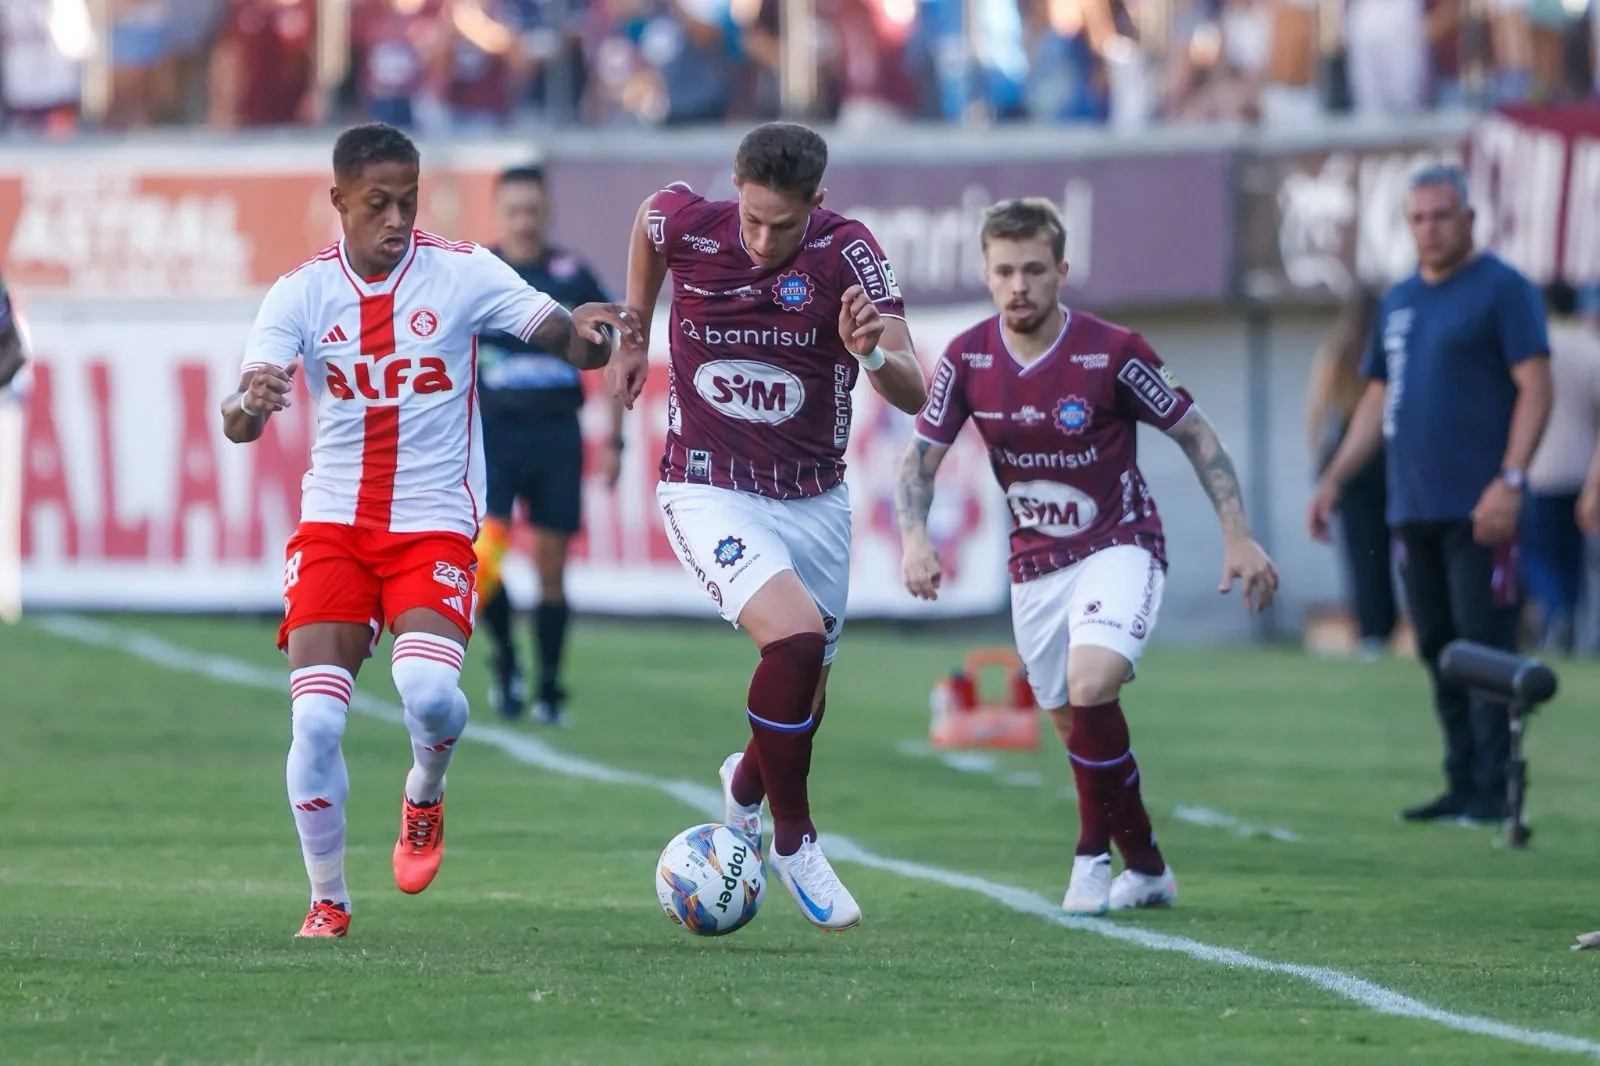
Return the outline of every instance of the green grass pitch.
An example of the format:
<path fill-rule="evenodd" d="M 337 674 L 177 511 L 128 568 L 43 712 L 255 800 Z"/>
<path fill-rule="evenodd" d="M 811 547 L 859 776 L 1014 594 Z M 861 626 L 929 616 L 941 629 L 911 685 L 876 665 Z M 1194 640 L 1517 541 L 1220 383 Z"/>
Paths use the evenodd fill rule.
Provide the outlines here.
<path fill-rule="evenodd" d="M 1532 850 L 1496 850 L 1491 830 L 1400 825 L 1394 812 L 1437 791 L 1440 744 L 1417 665 L 1322 663 L 1283 651 L 1156 648 L 1125 697 L 1157 830 L 1182 887 L 1178 908 L 1101 920 L 1243 953 L 1209 960 L 1108 938 L 897 870 L 837 864 L 865 910 L 864 926 L 841 937 L 813 931 L 776 883 L 755 921 L 732 937 L 698 941 L 668 922 L 653 896 L 653 861 L 666 840 L 704 814 L 650 784 L 597 782 L 528 765 L 489 743 L 464 741 L 450 776 L 447 858 L 436 884 L 417 898 L 399 894 L 388 870 L 409 746 L 399 725 L 353 716 L 345 743 L 352 776 L 348 867 L 356 918 L 348 941 L 294 941 L 307 893 L 283 785 L 287 696 L 228 678 L 239 663 L 283 677 L 270 626 L 256 621 L 102 619 L 116 634 L 157 637 L 140 656 L 67 638 L 31 622 L 0 630 L 0 816 L 0 1063 L 321 1064 L 1139 1064 L 1506 1063 L 1579 1061 L 1600 1051 L 1600 953 L 1569 953 L 1574 934 L 1600 927 L 1600 786 L 1591 770 L 1600 742 L 1600 667 L 1562 663 L 1563 691 L 1530 728 Z M 1077 827 L 1066 760 L 1048 728 L 1040 752 L 944 761 L 926 749 L 928 688 L 972 642 L 860 624 L 845 634 L 811 786 L 818 825 L 882 856 L 970 875 L 1059 901 Z M 747 735 L 741 709 L 754 651 L 726 626 L 579 621 L 571 647 L 572 728 L 512 727 L 570 758 L 714 788 L 718 764 Z M 1228 964 L 1246 958 L 1329 968 L 1454 1016 L 1512 1028 L 1522 1042 L 1382 1012 L 1287 973 Z M 475 643 L 465 682 L 477 723 L 486 724 L 484 646 Z M 370 697 L 393 702 L 385 644 L 358 684 Z M 151 662 L 179 647 L 200 673 Z"/>

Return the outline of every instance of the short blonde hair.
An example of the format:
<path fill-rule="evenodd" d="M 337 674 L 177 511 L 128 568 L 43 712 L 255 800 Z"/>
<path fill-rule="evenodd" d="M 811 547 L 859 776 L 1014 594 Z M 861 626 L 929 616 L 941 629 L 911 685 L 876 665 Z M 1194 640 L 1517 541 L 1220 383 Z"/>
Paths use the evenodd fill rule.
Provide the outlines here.
<path fill-rule="evenodd" d="M 991 239 L 1022 240 L 1042 236 L 1047 238 L 1057 263 L 1064 260 L 1066 237 L 1064 225 L 1057 209 L 1051 201 L 1043 197 L 1021 197 L 998 202 L 984 210 L 980 232 L 981 244 L 986 251 Z"/>

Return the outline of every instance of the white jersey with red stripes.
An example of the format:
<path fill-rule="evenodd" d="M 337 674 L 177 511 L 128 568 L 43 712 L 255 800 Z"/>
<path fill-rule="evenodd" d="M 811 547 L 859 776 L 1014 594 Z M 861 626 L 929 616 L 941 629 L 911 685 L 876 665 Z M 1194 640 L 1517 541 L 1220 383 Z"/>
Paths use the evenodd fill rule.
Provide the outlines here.
<path fill-rule="evenodd" d="M 310 468 L 303 480 L 301 521 L 334 523 L 406 533 L 455 531 L 475 538 L 485 496 L 482 436 L 476 392 L 476 351 L 479 332 L 502 331 L 527 339 L 559 304 L 534 288 L 488 249 L 468 242 L 453 242 L 418 230 L 401 262 L 383 280 L 364 280 L 350 264 L 342 240 L 276 280 L 262 303 L 242 361 L 245 372 L 267 365 L 285 367 L 299 359 L 317 421 Z"/>

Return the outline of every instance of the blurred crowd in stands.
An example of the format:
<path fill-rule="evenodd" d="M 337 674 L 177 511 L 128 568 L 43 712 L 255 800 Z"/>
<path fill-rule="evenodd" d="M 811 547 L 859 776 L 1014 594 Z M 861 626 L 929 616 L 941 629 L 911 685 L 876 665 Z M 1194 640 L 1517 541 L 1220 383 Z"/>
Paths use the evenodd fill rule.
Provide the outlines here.
<path fill-rule="evenodd" d="M 1597 93 L 1598 0 L 0 0 L 0 114 L 8 130 L 67 134 L 86 125 L 117 130 L 191 124 L 258 128 L 381 118 L 428 132 L 500 127 L 525 122 L 603 126 L 677 125 L 776 117 L 782 83 L 812 86 L 807 116 L 851 125 L 922 120 L 1104 124 L 1130 129 L 1153 123 L 1233 121 L 1294 125 L 1330 111 L 1397 116 L 1438 107 L 1589 98 Z"/>

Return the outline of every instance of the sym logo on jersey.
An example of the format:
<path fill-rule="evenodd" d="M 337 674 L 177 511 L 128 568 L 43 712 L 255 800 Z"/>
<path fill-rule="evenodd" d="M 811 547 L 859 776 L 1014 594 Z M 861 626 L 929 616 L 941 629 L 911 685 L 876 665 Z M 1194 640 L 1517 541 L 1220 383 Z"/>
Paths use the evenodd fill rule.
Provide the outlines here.
<path fill-rule="evenodd" d="M 357 361 L 349 377 L 334 361 L 327 361 L 326 388 L 338 400 L 355 400 L 359 397 L 373 401 L 398 401 L 406 391 L 421 395 L 453 391 L 454 387 L 442 357 L 426 356 L 414 360 L 409 357 L 391 357 L 383 361 L 380 379 L 374 380 L 376 367 L 367 360 Z"/>
<path fill-rule="evenodd" d="M 1090 526 L 1098 515 L 1098 508 L 1093 498 L 1076 488 L 1053 481 L 1028 481 L 1014 484 L 1007 489 L 1007 498 L 1017 530 L 1031 529 L 1051 537 L 1069 537 Z"/>
<path fill-rule="evenodd" d="M 1053 451 L 1047 452 L 1015 452 L 999 447 L 989 448 L 991 464 L 997 466 L 1007 466 L 1022 470 L 1046 469 L 1057 470 L 1071 470 L 1087 468 L 1098 460 L 1097 448 L 1092 447 L 1080 452 Z"/>
<path fill-rule="evenodd" d="M 694 384 L 700 396 L 726 416 L 737 420 L 779 425 L 798 413 L 805 400 L 804 387 L 798 377 L 778 367 L 752 360 L 720 360 L 703 364 L 695 373 Z"/>

